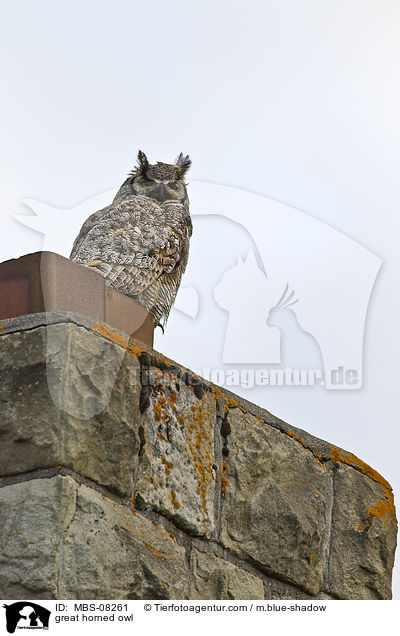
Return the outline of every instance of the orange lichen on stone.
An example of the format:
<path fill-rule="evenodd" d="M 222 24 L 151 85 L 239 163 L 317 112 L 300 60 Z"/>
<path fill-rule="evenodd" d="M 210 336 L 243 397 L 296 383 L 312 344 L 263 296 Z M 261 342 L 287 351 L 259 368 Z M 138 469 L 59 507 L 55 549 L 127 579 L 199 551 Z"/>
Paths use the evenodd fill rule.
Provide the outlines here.
<path fill-rule="evenodd" d="M 390 501 L 383 499 L 370 507 L 368 511 L 368 517 L 371 519 L 375 517 L 381 519 L 385 522 L 392 523 L 396 521 L 394 510 L 394 508 Z"/>
<path fill-rule="evenodd" d="M 175 392 L 174 390 L 168 398 L 167 397 L 167 402 L 170 407 L 174 409 L 172 410 L 176 410 L 177 394 L 176 390 Z"/>
<path fill-rule="evenodd" d="M 144 540 L 143 544 L 144 542 L 145 547 L 149 550 L 156 556 L 162 558 L 166 558 L 166 556 L 164 553 L 160 552 L 153 548 L 147 543 Z"/>
<path fill-rule="evenodd" d="M 187 446 L 193 459 L 193 465 L 197 475 L 197 487 L 196 491 L 200 499 L 200 503 L 205 516 L 205 521 L 209 516 L 209 511 L 207 505 L 207 500 L 208 490 L 212 477 L 211 467 L 214 461 L 214 449 L 213 440 L 214 418 L 208 418 L 207 413 L 201 404 L 191 405 L 191 414 L 187 419 L 185 430 L 185 435 L 187 439 Z"/>
<path fill-rule="evenodd" d="M 221 490 L 222 496 L 226 497 L 225 496 L 229 485 L 229 479 L 228 481 L 227 477 L 229 474 L 230 470 L 230 466 L 224 461 L 222 461 L 221 464 Z"/>
<path fill-rule="evenodd" d="M 161 460 L 162 463 L 165 467 L 166 476 L 170 474 L 173 467 L 173 463 L 171 461 L 167 461 L 167 459 L 163 456 L 162 455 Z"/>
<path fill-rule="evenodd" d="M 316 563 L 316 559 L 315 555 L 312 555 L 311 560 L 314 566 Z"/>
<path fill-rule="evenodd" d="M 342 450 L 330 444 L 330 459 L 334 462 L 340 462 L 350 466 L 359 468 L 362 473 L 368 477 L 369 477 L 381 485 L 384 490 L 392 491 L 390 484 L 375 470 L 351 453 Z"/>
<path fill-rule="evenodd" d="M 123 336 L 117 331 L 99 322 L 98 322 L 90 329 L 95 333 L 102 336 L 107 338 L 107 339 L 111 340 L 126 349 L 128 346 L 129 339 Z"/>
<path fill-rule="evenodd" d="M 394 498 L 391 486 L 377 471 L 351 453 L 342 450 L 330 444 L 330 459 L 334 462 L 339 462 L 354 468 L 358 468 L 360 472 L 380 485 L 384 494 L 384 498 L 371 507 L 368 512 L 369 519 L 376 517 L 389 521 L 397 527 L 396 513 L 394 503 Z"/>
<path fill-rule="evenodd" d="M 94 326 L 91 327 L 91 331 L 106 338 L 119 345 L 135 356 L 139 358 L 141 354 L 146 351 L 146 348 L 142 346 L 137 343 L 130 342 L 129 338 L 125 337 L 118 331 L 100 322 L 96 322 Z"/>
<path fill-rule="evenodd" d="M 127 349 L 129 352 L 137 357 L 141 357 L 142 353 L 146 352 L 146 349 L 138 344 L 130 342 L 127 347 Z"/>
<path fill-rule="evenodd" d="M 162 408 L 161 404 L 157 403 L 154 406 L 154 416 L 156 421 L 160 421 L 161 419 L 162 412 Z"/>
<path fill-rule="evenodd" d="M 170 494 L 172 503 L 175 509 L 177 509 L 181 508 L 181 504 L 177 501 L 176 495 L 177 494 L 173 491 L 172 490 Z"/>

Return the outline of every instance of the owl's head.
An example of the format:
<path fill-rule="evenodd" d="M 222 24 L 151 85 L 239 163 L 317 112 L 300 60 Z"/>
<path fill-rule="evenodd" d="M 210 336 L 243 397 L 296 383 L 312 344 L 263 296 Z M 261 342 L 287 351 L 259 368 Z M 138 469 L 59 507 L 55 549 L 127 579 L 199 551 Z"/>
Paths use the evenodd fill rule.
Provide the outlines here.
<path fill-rule="evenodd" d="M 130 173 L 128 181 L 131 193 L 143 195 L 150 197 L 160 203 L 163 203 L 168 200 L 177 200 L 183 203 L 187 203 L 188 199 L 184 177 L 191 164 L 190 156 L 184 156 L 182 152 L 177 158 L 174 164 L 169 164 L 158 162 L 155 164 L 149 164 L 146 155 L 141 151 L 138 152 L 138 166 Z"/>

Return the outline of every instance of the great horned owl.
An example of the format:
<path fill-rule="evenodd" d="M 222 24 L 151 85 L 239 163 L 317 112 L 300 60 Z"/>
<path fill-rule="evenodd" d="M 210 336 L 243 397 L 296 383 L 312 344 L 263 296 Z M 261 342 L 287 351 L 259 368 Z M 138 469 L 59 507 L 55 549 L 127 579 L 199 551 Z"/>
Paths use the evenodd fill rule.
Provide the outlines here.
<path fill-rule="evenodd" d="M 138 167 L 133 170 L 118 191 L 111 205 L 96 212 L 87 219 L 74 243 L 70 257 L 74 261 L 96 271 L 104 276 L 106 284 L 133 298 L 143 305 L 151 315 L 156 326 L 164 327 L 177 293 L 181 279 L 187 265 L 192 224 L 189 212 L 189 201 L 183 177 L 191 164 L 189 156 L 179 155 L 174 164 L 158 163 L 150 165 L 144 152 L 138 151 Z"/>

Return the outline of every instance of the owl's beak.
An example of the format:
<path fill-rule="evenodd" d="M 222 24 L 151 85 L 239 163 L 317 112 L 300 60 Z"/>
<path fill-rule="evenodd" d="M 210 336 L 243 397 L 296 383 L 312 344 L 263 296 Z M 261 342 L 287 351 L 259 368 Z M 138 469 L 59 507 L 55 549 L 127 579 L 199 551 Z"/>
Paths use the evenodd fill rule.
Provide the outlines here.
<path fill-rule="evenodd" d="M 165 184 L 163 183 L 159 183 L 158 182 L 157 187 L 152 195 L 155 199 L 161 203 L 165 202 L 166 195 L 165 188 Z"/>

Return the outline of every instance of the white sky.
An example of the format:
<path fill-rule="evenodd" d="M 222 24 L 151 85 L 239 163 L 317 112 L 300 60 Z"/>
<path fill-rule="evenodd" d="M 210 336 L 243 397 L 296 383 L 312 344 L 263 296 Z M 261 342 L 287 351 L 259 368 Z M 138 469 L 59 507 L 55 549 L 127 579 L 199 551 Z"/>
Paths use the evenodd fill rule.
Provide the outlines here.
<path fill-rule="evenodd" d="M 174 0 L 145 3 L 119 0 L 60 3 L 48 0 L 1 2 L 0 59 L 2 86 L 0 105 L 0 199 L 3 231 L 0 236 L 0 261 L 42 248 L 43 237 L 12 218 L 24 199 L 35 199 L 66 210 L 60 217 L 59 236 L 67 236 L 68 210 L 120 183 L 135 162 L 138 147 L 143 149 L 152 161 L 170 161 L 181 151 L 191 154 L 193 164 L 187 180 L 227 186 L 261 195 L 306 213 L 354 240 L 383 262 L 369 303 L 364 342 L 363 388 L 355 391 L 274 390 L 248 398 L 257 401 L 280 417 L 354 453 L 382 473 L 400 494 L 398 399 L 399 250 L 400 168 L 400 5 L 394 0 L 288 0 L 232 1 L 192 3 Z M 162 336 L 157 336 L 157 349 L 171 355 L 167 331 L 164 348 Z M 348 279 L 356 284 L 364 278 L 349 268 Z M 400 597 L 399 573 L 394 578 L 395 597 Z M 222 233 L 218 243 L 222 253 L 227 247 Z M 343 253 L 338 249 L 337 260 L 343 268 Z M 185 341 L 192 342 L 189 329 Z"/>

